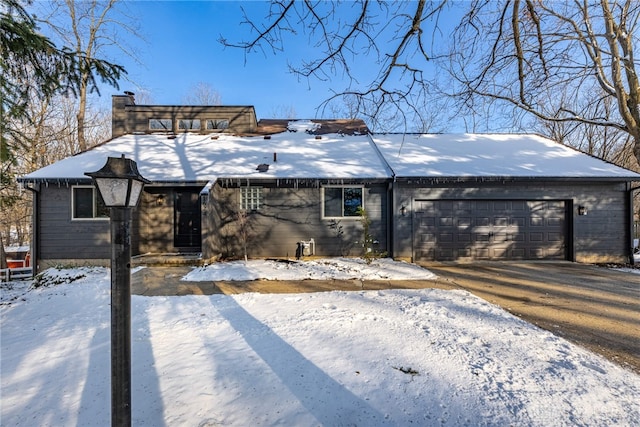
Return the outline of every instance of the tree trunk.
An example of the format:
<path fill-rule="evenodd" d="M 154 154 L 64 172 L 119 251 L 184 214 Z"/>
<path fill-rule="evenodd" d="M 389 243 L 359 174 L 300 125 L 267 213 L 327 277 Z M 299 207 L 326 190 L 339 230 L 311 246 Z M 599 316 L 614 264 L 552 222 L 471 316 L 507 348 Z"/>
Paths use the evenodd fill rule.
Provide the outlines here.
<path fill-rule="evenodd" d="M 7 267 L 6 253 L 4 248 L 4 244 L 2 236 L 2 233 L 0 233 L 0 269 L 6 269 Z"/>
<path fill-rule="evenodd" d="M 85 135 L 85 121 L 87 98 L 87 87 L 88 77 L 84 74 L 83 74 L 79 90 L 79 103 L 77 115 L 77 134 L 78 148 L 80 152 L 86 151 L 88 147 L 86 142 Z"/>

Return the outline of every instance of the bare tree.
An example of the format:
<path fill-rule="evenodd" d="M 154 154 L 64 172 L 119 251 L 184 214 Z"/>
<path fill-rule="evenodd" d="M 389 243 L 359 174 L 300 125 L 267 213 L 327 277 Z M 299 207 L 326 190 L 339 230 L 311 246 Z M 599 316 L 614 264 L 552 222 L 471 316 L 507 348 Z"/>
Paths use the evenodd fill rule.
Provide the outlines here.
<path fill-rule="evenodd" d="M 448 68 L 461 87 L 457 94 L 466 107 L 473 111 L 486 99 L 495 106 L 512 106 L 515 115 L 521 112 L 548 123 L 564 123 L 571 129 L 575 123 L 627 134 L 634 140 L 634 155 L 640 160 L 640 88 L 634 55 L 634 46 L 639 42 L 638 21 L 640 14 L 640 3 L 634 0 L 569 1 L 548 2 L 531 0 L 496 1 L 474 0 L 455 32 L 454 49 Z M 604 114 L 602 108 L 586 108 L 591 105 L 607 104 L 614 107 Z"/>
<path fill-rule="evenodd" d="M 42 22 L 50 27 L 63 43 L 85 58 L 92 58 L 107 53 L 107 49 L 117 48 L 121 53 L 136 61 L 135 51 L 125 44 L 123 36 L 132 36 L 140 38 L 136 24 L 136 20 L 126 14 L 118 0 L 108 0 L 104 1 L 96 0 L 79 1 L 73 0 L 54 0 L 45 5 L 51 6 L 47 16 Z M 87 133 L 90 127 L 87 116 L 89 91 L 97 89 L 90 85 L 93 71 L 85 66 L 84 62 L 80 61 L 77 66 L 80 74 L 79 88 L 77 93 L 78 105 L 76 116 L 78 149 L 82 152 L 88 148 Z"/>
<path fill-rule="evenodd" d="M 247 53 L 270 51 L 276 53 L 284 51 L 288 37 L 306 33 L 309 39 L 309 46 L 320 53 L 316 59 L 302 60 L 302 64 L 290 66 L 290 70 L 302 79 L 315 79 L 330 81 L 337 75 L 348 82 L 346 87 L 336 88 L 319 108 L 321 112 L 335 100 L 342 102 L 344 96 L 349 97 L 350 109 L 355 109 L 358 115 L 375 124 L 380 117 L 397 116 L 405 123 L 422 122 L 424 99 L 431 95 L 432 77 L 427 70 L 427 62 L 432 59 L 431 44 L 438 26 L 438 19 L 447 1 L 387 2 L 372 2 L 365 0 L 350 2 L 316 2 L 272 1 L 267 17 L 250 17 L 243 9 L 244 19 L 243 24 L 251 29 L 251 37 L 244 41 L 230 41 L 221 36 L 220 42 L 226 46 L 241 48 Z M 367 67 L 363 67 L 359 64 L 360 58 L 366 58 Z"/>
<path fill-rule="evenodd" d="M 267 118 L 282 119 L 296 119 L 297 115 L 294 105 L 285 106 L 287 105 L 278 105 L 273 107 L 267 117 Z"/>
<path fill-rule="evenodd" d="M 189 87 L 187 95 L 183 97 L 183 102 L 188 105 L 222 105 L 221 97 L 218 91 L 213 88 L 210 84 L 203 82 L 199 82 Z"/>

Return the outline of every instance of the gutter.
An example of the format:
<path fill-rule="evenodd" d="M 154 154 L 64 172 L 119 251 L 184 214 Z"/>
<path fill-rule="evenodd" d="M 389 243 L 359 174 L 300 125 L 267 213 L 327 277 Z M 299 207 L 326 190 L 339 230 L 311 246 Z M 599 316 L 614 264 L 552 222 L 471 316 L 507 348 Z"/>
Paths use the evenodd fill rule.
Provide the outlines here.
<path fill-rule="evenodd" d="M 389 256 L 393 258 L 395 256 L 394 231 L 396 228 L 396 218 L 395 214 L 396 210 L 396 176 L 395 172 L 382 153 L 376 144 L 370 131 L 367 133 L 370 144 L 383 164 L 389 175 L 392 180 L 387 187 L 387 217 L 386 226 L 387 252 Z"/>

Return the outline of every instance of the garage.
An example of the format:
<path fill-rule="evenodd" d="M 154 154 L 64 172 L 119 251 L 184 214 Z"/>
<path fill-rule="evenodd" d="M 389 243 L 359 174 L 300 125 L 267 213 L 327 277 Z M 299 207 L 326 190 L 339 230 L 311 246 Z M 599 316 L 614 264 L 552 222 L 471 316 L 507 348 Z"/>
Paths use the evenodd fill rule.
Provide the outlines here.
<path fill-rule="evenodd" d="M 467 259 L 484 260 L 566 260 L 568 256 L 567 252 L 568 226 L 568 208 L 570 203 L 562 200 L 430 200 L 418 199 L 413 201 L 413 244 L 415 261 L 442 261 Z"/>

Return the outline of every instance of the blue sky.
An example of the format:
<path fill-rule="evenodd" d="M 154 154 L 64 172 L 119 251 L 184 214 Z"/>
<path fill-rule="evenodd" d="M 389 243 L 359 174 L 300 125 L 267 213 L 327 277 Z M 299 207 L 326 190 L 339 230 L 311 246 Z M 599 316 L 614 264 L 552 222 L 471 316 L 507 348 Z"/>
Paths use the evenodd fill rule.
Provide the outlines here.
<path fill-rule="evenodd" d="M 256 34 L 245 24 L 242 9 L 260 26 L 269 11 L 269 1 L 226 1 L 212 0 L 190 1 L 125 0 L 118 4 L 118 11 L 111 16 L 117 21 L 130 22 L 131 18 L 120 19 L 118 12 L 122 12 L 133 19 L 142 38 L 138 38 L 123 30 L 118 33 L 126 52 L 114 48 L 98 56 L 124 66 L 129 73 L 120 83 L 120 88 L 102 87 L 102 98 L 97 102 L 104 108 L 110 108 L 112 94 L 130 90 L 137 94 L 139 103 L 164 104 L 183 104 L 196 84 L 205 83 L 219 93 L 224 105 L 254 105 L 258 118 L 319 118 L 337 115 L 346 116 L 344 112 L 317 110 L 334 93 L 346 90 L 350 83 L 341 70 L 327 76 L 326 82 L 312 76 L 309 80 L 291 73 L 289 66 L 300 67 L 304 60 L 308 62 L 322 57 L 322 49 L 311 45 L 307 28 L 296 28 L 295 17 L 291 16 L 292 24 L 299 33 L 287 35 L 281 50 L 275 53 L 266 45 L 265 50 L 246 54 L 242 49 L 225 47 L 218 41 L 222 38 L 235 43 L 251 40 Z M 352 57 L 348 58 L 350 72 L 358 78 L 353 89 L 366 90 L 379 72 L 378 55 L 368 50 L 361 37 L 353 47 Z M 370 15 L 380 56 L 384 56 L 385 42 L 397 43 L 396 25 L 406 25 L 407 16 L 395 9 L 389 13 L 382 8 Z M 347 1 L 340 4 L 336 14 L 331 17 L 330 26 L 344 28 L 359 11 L 359 6 Z M 426 62 L 417 55 L 407 52 L 406 61 L 433 75 L 432 61 Z M 456 21 L 452 10 L 447 9 L 437 24 L 442 29 Z M 436 38 L 427 49 L 441 47 L 444 33 L 434 32 L 431 36 Z M 429 101 L 433 111 L 440 111 L 447 115 L 447 111 L 435 98 Z M 402 88 L 409 80 L 400 81 L 396 74 L 392 80 L 396 88 Z M 452 121 L 448 116 L 444 121 L 448 130 L 452 132 Z M 407 2 L 407 13 L 411 13 L 415 3 Z M 68 27 L 71 23 L 62 21 L 57 24 Z M 50 2 L 35 3 L 45 8 Z M 65 14 L 57 14 L 53 20 Z"/>
<path fill-rule="evenodd" d="M 222 36 L 233 42 L 249 38 L 249 27 L 240 25 L 242 18 L 241 5 L 253 16 L 261 17 L 266 6 L 263 2 L 195 1 L 139 1 L 126 3 L 130 14 L 139 18 L 140 32 L 146 41 L 131 39 L 127 41 L 137 52 L 140 64 L 121 54 L 111 59 L 125 66 L 128 72 L 128 80 L 121 81 L 120 90 L 147 91 L 155 104 L 180 104 L 193 85 L 199 82 L 207 83 L 221 95 L 222 103 L 229 105 L 252 105 L 256 107 L 258 117 L 270 117 L 277 111 L 294 109 L 297 118 L 311 118 L 316 116 L 316 108 L 328 95 L 328 84 L 316 80 L 310 81 L 300 80 L 288 71 L 288 61 L 297 64 L 300 59 L 310 55 L 307 39 L 304 35 L 291 40 L 284 52 L 274 56 L 271 51 L 246 55 L 242 50 L 222 46 L 218 40 Z M 113 88 L 105 88 L 103 95 L 114 92 Z"/>

